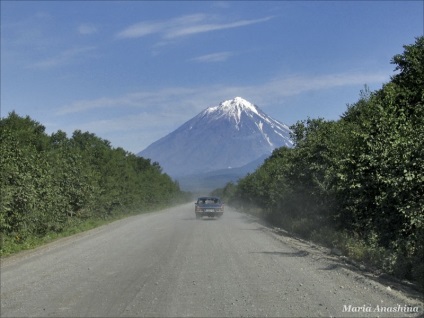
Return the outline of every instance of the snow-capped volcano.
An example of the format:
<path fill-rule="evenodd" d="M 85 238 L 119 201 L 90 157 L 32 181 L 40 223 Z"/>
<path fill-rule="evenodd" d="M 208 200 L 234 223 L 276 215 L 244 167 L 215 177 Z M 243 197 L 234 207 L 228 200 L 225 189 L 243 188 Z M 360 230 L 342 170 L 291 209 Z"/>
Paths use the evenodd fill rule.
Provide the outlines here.
<path fill-rule="evenodd" d="M 236 98 L 222 102 L 219 106 L 214 106 L 207 108 L 204 112 L 210 115 L 216 119 L 223 117 L 233 118 L 237 125 L 240 121 L 242 112 L 251 112 L 259 115 L 258 111 L 255 105 L 252 104 L 246 100 L 240 97 L 236 97 Z"/>
<path fill-rule="evenodd" d="M 259 158 L 270 154 L 276 148 L 283 146 L 292 147 L 292 142 L 289 137 L 290 129 L 285 125 L 263 113 L 259 107 L 240 97 L 225 101 L 216 106 L 209 107 L 171 133 L 152 144 L 142 151 L 138 155 L 157 161 L 166 173 L 174 177 L 208 172 L 223 169 L 241 167 Z"/>
<path fill-rule="evenodd" d="M 282 144 L 289 147 L 292 145 L 292 141 L 288 137 L 289 127 L 273 119 L 265 114 L 255 105 L 240 97 L 236 97 L 233 99 L 224 101 L 219 105 L 210 107 L 203 111 L 200 115 L 204 114 L 208 116 L 210 120 L 217 120 L 224 118 L 234 124 L 236 129 L 239 130 L 244 125 L 248 125 L 246 120 L 242 122 L 242 118 L 247 116 L 249 118 L 254 121 L 257 127 L 262 134 L 263 138 L 272 146 L 274 145 L 269 138 L 267 133 L 264 129 L 264 124 L 270 126 L 274 133 L 285 139 L 286 143 Z M 277 138 L 276 143 L 279 147 L 282 141 Z"/>

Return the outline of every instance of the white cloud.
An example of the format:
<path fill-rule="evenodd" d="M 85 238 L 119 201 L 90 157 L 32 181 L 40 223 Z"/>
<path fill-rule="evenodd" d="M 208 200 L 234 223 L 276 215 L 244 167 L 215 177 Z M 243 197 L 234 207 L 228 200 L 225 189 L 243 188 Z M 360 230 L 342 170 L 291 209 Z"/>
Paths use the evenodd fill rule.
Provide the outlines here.
<path fill-rule="evenodd" d="M 329 74 L 317 76 L 311 76 L 301 75 L 278 78 L 270 81 L 256 88 L 263 94 L 276 94 L 282 97 L 287 96 L 291 96 L 300 94 L 304 92 L 329 89 L 344 86 L 358 85 L 369 83 L 383 82 L 389 79 L 387 75 L 382 73 L 373 73 L 369 74 L 361 73 L 341 73 L 337 74 Z"/>
<path fill-rule="evenodd" d="M 224 9 L 226 9 L 230 8 L 230 3 L 227 1 L 216 1 L 212 2 L 212 7 Z"/>
<path fill-rule="evenodd" d="M 266 97 L 273 100 L 277 98 L 282 98 L 301 94 L 306 92 L 329 89 L 338 87 L 376 83 L 381 83 L 389 80 L 389 76 L 382 73 L 358 74 L 360 73 L 341 73 L 339 74 L 330 74 L 318 76 L 311 76 L 303 75 L 277 78 L 258 85 L 239 86 L 219 85 L 191 88 L 178 87 L 161 89 L 156 91 L 143 91 L 131 93 L 117 97 L 106 97 L 90 100 L 80 100 L 60 108 L 58 115 L 62 115 L 85 112 L 95 109 L 122 107 L 128 107 L 142 109 L 154 113 L 158 110 L 164 109 L 168 112 L 172 112 L 177 109 L 180 111 L 182 106 L 186 106 L 185 109 L 199 111 L 208 106 L 212 102 L 219 102 L 223 100 L 237 96 L 249 96 L 254 100 L 264 100 Z"/>
<path fill-rule="evenodd" d="M 79 113 L 97 109 L 121 107 L 128 107 L 142 109 L 146 109 L 152 112 L 157 112 L 158 109 L 163 108 L 163 105 L 168 105 L 169 101 L 174 99 L 177 100 L 182 96 L 191 96 L 195 91 L 195 89 L 179 88 L 168 88 L 155 91 L 145 91 L 130 93 L 117 97 L 105 97 L 89 100 L 80 100 L 65 106 L 61 107 L 57 114 L 60 115 L 66 115 L 74 113 Z"/>
<path fill-rule="evenodd" d="M 211 23 L 212 18 L 210 16 L 203 14 L 193 14 L 191 15 L 187 15 L 164 21 L 148 22 L 141 22 L 130 26 L 117 34 L 117 38 L 137 38 L 153 34 L 159 34 L 164 39 L 168 39 L 168 40 L 190 35 L 214 31 L 241 27 L 259 23 L 266 22 L 274 17 L 267 17 L 259 19 L 245 20 L 241 20 L 229 23 L 217 22 Z"/>
<path fill-rule="evenodd" d="M 228 60 L 231 56 L 235 55 L 231 52 L 216 52 L 218 53 L 214 53 L 201 56 L 193 58 L 190 60 L 197 62 L 222 62 Z"/>
<path fill-rule="evenodd" d="M 176 28 L 172 30 L 168 30 L 165 35 L 165 38 L 171 39 L 173 38 L 195 34 L 208 32 L 227 29 L 236 28 L 250 25 L 268 21 L 273 17 L 267 17 L 262 19 L 250 20 L 242 20 L 230 23 L 209 23 L 193 25 L 185 26 L 187 27 Z"/>
<path fill-rule="evenodd" d="M 87 53 L 96 49 L 94 46 L 74 48 L 65 50 L 59 53 L 55 56 L 33 63 L 27 68 L 36 69 L 46 69 L 68 64 L 74 61 L 78 58 Z"/>
<path fill-rule="evenodd" d="M 78 26 L 78 32 L 82 35 L 90 35 L 96 33 L 97 33 L 98 30 L 96 26 L 89 24 L 82 24 Z"/>

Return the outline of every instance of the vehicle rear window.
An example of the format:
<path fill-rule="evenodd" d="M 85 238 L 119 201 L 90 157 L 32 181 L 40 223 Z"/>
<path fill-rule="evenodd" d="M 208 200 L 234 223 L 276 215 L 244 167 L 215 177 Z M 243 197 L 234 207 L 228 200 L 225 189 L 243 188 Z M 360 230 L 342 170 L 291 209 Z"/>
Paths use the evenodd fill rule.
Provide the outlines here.
<path fill-rule="evenodd" d="M 221 201 L 217 198 L 201 198 L 199 199 L 198 200 L 198 204 L 219 204 L 220 202 Z"/>

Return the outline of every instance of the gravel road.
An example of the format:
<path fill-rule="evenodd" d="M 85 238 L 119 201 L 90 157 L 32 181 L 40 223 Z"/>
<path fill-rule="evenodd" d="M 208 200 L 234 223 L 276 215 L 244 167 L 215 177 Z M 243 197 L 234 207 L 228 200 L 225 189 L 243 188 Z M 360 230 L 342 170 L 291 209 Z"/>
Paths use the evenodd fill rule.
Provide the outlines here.
<path fill-rule="evenodd" d="M 193 203 L 157 212 L 127 218 L 90 231 L 57 241 L 37 249 L 2 259 L 1 270 L 1 317 L 39 316 L 46 317 L 176 317 L 188 316 L 203 317 L 232 317 L 236 316 L 277 317 L 335 316 L 340 317 L 414 317 L 422 315 L 421 295 L 399 290 L 396 284 L 378 281 L 361 271 L 344 264 L 343 260 L 313 245 L 279 234 L 250 217 L 227 208 L 225 215 L 220 219 L 195 219 Z"/>

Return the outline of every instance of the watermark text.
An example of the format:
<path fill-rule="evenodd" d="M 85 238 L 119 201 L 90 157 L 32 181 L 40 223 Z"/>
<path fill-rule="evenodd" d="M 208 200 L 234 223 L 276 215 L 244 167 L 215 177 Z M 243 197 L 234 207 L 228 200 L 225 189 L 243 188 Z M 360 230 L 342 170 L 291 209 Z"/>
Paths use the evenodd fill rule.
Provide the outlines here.
<path fill-rule="evenodd" d="M 365 313 L 377 313 L 375 312 L 382 313 L 386 312 L 389 313 L 418 313 L 420 312 L 420 308 L 419 306 L 415 306 L 401 305 L 397 304 L 396 306 L 386 306 L 378 305 L 374 306 L 368 305 L 357 306 L 351 305 L 343 305 L 343 312 L 347 312 L 358 313 L 362 312 Z"/>

